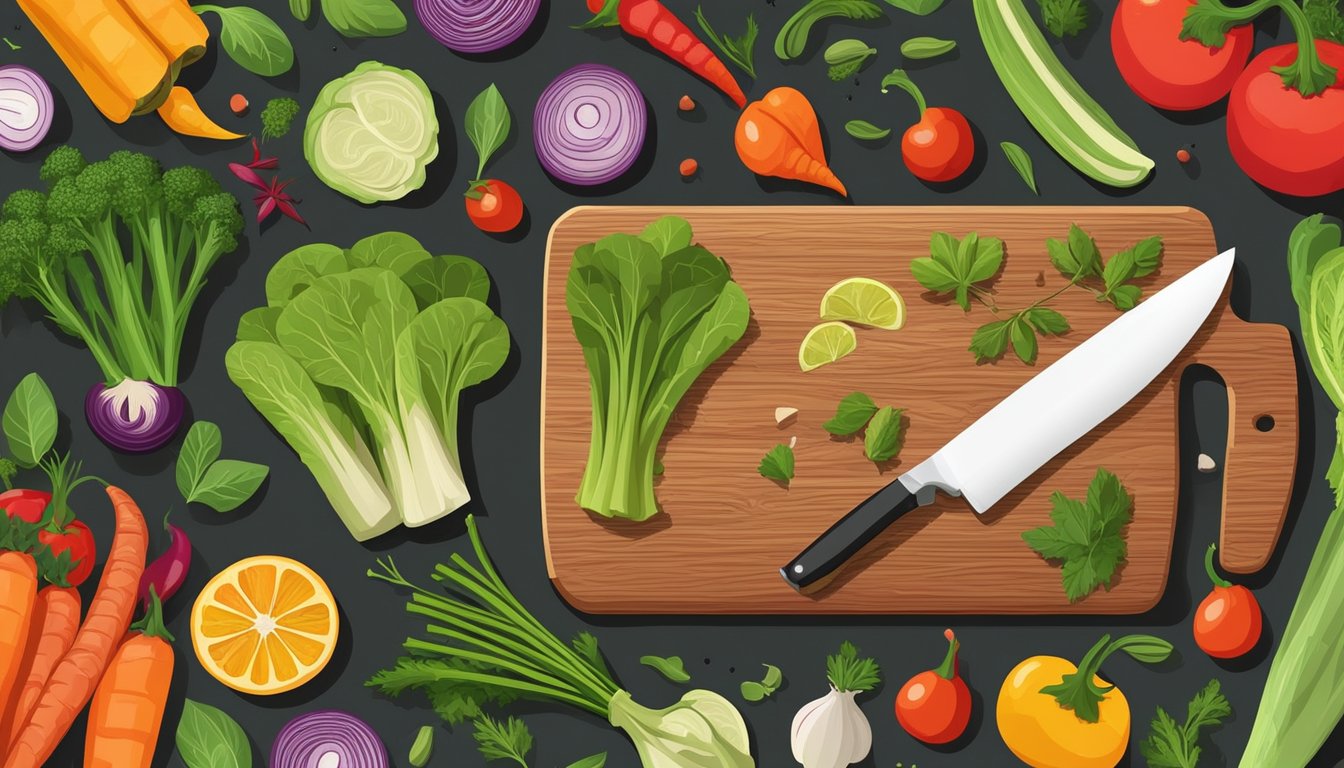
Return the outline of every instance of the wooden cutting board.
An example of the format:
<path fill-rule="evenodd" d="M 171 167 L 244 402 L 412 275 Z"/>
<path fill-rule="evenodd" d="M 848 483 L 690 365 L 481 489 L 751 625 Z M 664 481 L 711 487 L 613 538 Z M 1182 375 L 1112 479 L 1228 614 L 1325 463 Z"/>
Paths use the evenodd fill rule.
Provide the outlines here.
<path fill-rule="evenodd" d="M 1299 434 L 1296 373 L 1289 334 L 1282 326 L 1244 323 L 1227 307 L 1226 294 L 1185 352 L 1137 398 L 1043 467 L 983 516 L 960 500 L 945 497 L 902 518 L 867 547 L 821 592 L 801 596 L 783 581 L 777 570 L 859 501 L 919 462 L 1039 370 L 1118 316 L 1113 308 L 1074 288 L 1052 303 L 1073 325 L 1068 335 L 1043 340 L 1035 367 L 1009 357 L 978 366 L 967 349 L 972 331 L 992 317 L 982 306 L 966 312 L 924 292 L 910 274 L 910 259 L 926 255 L 932 231 L 996 236 L 1006 243 L 1005 267 L 994 285 L 1001 307 L 1023 307 L 1065 284 L 1048 260 L 1044 240 L 1065 237 L 1072 221 L 1092 233 L 1105 257 L 1155 233 L 1165 239 L 1163 267 L 1142 283 L 1147 296 L 1218 252 L 1210 221 L 1197 210 L 1175 207 L 942 207 L 581 207 L 562 216 L 550 233 L 546 265 L 542 400 L 543 523 L 549 572 L 559 593 L 574 607 L 587 613 L 696 614 L 809 614 L 824 613 L 1135 614 L 1154 607 L 1166 587 L 1178 503 L 1178 398 L 1180 374 L 1191 364 L 1205 364 L 1221 375 L 1229 390 L 1228 455 L 1216 458 L 1225 481 L 1220 554 L 1227 570 L 1246 573 L 1264 566 L 1276 545 L 1290 494 Z M 744 338 L 700 377 L 675 414 L 664 438 L 656 493 L 664 512 L 644 523 L 602 519 L 580 509 L 574 500 L 587 457 L 590 419 L 589 380 L 565 307 L 565 283 L 575 247 L 614 232 L 639 232 L 649 221 L 671 213 L 691 222 L 696 241 L 727 261 L 751 302 L 752 321 Z M 1051 492 L 1081 497 L 1098 466 L 1116 472 L 1135 500 L 1128 556 L 1112 587 L 1070 605 L 1061 586 L 1060 569 L 1037 556 L 1020 538 L 1021 532 L 1049 523 Z M 897 331 L 859 329 L 857 352 L 834 364 L 803 374 L 797 364 L 798 343 L 818 319 L 819 300 L 829 286 L 851 275 L 875 278 L 896 287 L 909 307 L 905 328 Z M 822 428 L 842 396 L 856 390 L 907 411 L 907 437 L 898 459 L 880 468 L 864 458 L 862 443 L 831 438 Z M 756 474 L 764 452 L 796 436 L 797 476 L 786 489 Z M 799 408 L 797 419 L 780 429 L 772 416 L 777 405 Z"/>

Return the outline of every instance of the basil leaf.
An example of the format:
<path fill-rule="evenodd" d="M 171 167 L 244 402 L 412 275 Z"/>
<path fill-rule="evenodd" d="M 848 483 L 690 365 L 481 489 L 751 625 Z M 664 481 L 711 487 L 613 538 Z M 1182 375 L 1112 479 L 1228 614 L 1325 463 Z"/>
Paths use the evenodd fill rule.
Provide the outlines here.
<path fill-rule="evenodd" d="M 250 462 L 226 459 L 215 462 L 207 470 L 187 501 L 202 503 L 219 512 L 230 512 L 253 496 L 270 471 L 267 466 Z"/>
<path fill-rule="evenodd" d="M 678 656 L 666 657 L 667 658 L 649 655 L 640 658 L 640 663 L 653 669 L 670 681 L 681 683 L 688 682 L 691 678 L 685 670 L 682 659 Z"/>
<path fill-rule="evenodd" d="M 867 427 L 865 434 L 865 453 L 872 462 L 880 463 L 893 459 L 899 452 L 903 443 L 904 431 L 902 421 L 903 409 L 896 409 L 890 406 L 885 406 L 876 412 Z"/>
<path fill-rule="evenodd" d="M 598 754 L 593 755 L 570 764 L 567 768 L 605 768 L 607 753 L 603 752 Z"/>
<path fill-rule="evenodd" d="M 35 372 L 25 376 L 16 387 L 5 406 L 2 419 L 3 429 L 10 451 L 16 463 L 23 467 L 30 468 L 36 466 L 53 447 L 58 429 L 58 414 L 52 393 L 42 378 Z"/>
<path fill-rule="evenodd" d="M 852 435 L 864 427 L 878 410 L 873 400 L 863 392 L 853 392 L 842 399 L 838 405 L 835 416 L 823 424 L 824 428 L 833 435 L 842 436 Z"/>
<path fill-rule="evenodd" d="M 929 59 L 949 53 L 957 48 L 956 41 L 924 36 L 912 38 L 901 43 L 900 50 L 903 56 L 910 59 Z"/>
<path fill-rule="evenodd" d="M 322 0 L 321 5 L 323 14 L 329 24 L 342 36 L 355 38 L 370 37 L 384 37 L 396 35 L 405 31 L 407 24 L 405 16 L 392 0 Z"/>
<path fill-rule="evenodd" d="M 945 0 L 885 0 L 888 4 L 899 9 L 921 16 L 925 16 L 930 14 L 939 9 L 943 4 Z"/>
<path fill-rule="evenodd" d="M 251 745 L 245 732 L 232 718 L 220 709 L 191 700 L 186 698 L 176 732 L 175 739 L 179 755 L 188 768 L 251 768 L 253 763 Z"/>
<path fill-rule="evenodd" d="M 288 38 L 276 23 L 263 13 L 253 8 L 243 6 L 223 7 L 215 5 L 196 5 L 191 9 L 199 15 L 209 12 L 216 13 L 221 19 L 220 45 L 230 58 L 247 70 L 259 75 L 268 77 L 282 74 L 292 67 L 294 60 L 294 51 Z"/>
<path fill-rule="evenodd" d="M 1033 163 L 1030 157 L 1022 147 L 1010 141 L 1003 141 L 1000 145 L 1009 162 L 1033 193 L 1039 194 L 1034 177 Z"/>
<path fill-rule="evenodd" d="M 175 476 L 177 487 L 184 499 L 191 499 L 210 466 L 218 459 L 222 446 L 222 437 L 218 426 L 209 421 L 197 421 L 191 427 L 182 445 L 176 465 Z"/>
<path fill-rule="evenodd" d="M 891 129 L 887 128 L 881 128 L 865 120 L 851 120 L 845 124 L 845 130 L 852 137 L 856 139 L 869 141 L 878 140 L 885 138 L 891 134 Z"/>
<path fill-rule="evenodd" d="M 496 85 L 492 83 L 489 87 L 475 97 L 467 108 L 465 130 L 478 155 L 478 168 L 475 179 L 480 180 L 484 169 L 492 156 L 506 140 L 511 127 L 511 118 L 509 110 Z"/>

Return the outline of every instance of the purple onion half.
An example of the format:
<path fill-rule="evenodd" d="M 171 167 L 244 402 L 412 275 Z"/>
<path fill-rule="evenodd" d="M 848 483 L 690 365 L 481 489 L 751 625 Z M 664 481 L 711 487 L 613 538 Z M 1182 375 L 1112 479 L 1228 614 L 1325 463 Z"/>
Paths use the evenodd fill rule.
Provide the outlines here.
<path fill-rule="evenodd" d="M 0 66 L 0 149 L 18 152 L 27 151 L 37 146 L 46 136 L 52 125 L 54 113 L 53 95 L 46 81 L 36 71 L 21 65 Z"/>
<path fill-rule="evenodd" d="M 632 79 L 614 68 L 597 64 L 582 64 L 563 72 L 541 93 L 534 114 L 534 142 L 539 161 L 547 172 L 562 182 L 585 186 L 601 184 L 616 179 L 630 169 L 639 157 L 646 139 L 648 122 L 647 107 L 641 92 Z"/>
<path fill-rule="evenodd" d="M 184 416 L 186 401 L 179 388 L 158 385 L 151 382 L 126 379 L 112 387 L 100 383 L 89 389 L 85 401 L 86 419 L 96 435 L 114 449 L 129 453 L 142 453 L 152 451 L 166 444 L 177 432 Z"/>
<path fill-rule="evenodd" d="M 460 53 L 486 53 L 499 50 L 518 40 L 534 21 L 540 6 L 540 0 L 415 0 L 414 8 L 422 25 L 431 36 L 450 49 Z"/>
<path fill-rule="evenodd" d="M 338 710 L 322 710 L 300 715 L 286 724 L 277 736 L 270 751 L 269 768 L 388 768 L 389 764 L 384 745 L 372 728 L 355 716 Z"/>

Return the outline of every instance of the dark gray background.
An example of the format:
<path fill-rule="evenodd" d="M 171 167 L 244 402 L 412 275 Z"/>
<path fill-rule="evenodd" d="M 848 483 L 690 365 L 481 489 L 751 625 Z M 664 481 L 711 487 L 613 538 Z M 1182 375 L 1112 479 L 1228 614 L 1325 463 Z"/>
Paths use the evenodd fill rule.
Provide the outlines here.
<path fill-rule="evenodd" d="M 799 706 L 825 692 L 824 660 L 843 640 L 852 640 L 882 663 L 888 682 L 862 702 L 877 735 L 867 766 L 997 766 L 1015 763 L 997 735 L 991 709 L 1004 675 L 1022 658 L 1043 652 L 1078 659 L 1102 632 L 1150 631 L 1175 643 L 1179 657 L 1154 669 L 1117 657 L 1105 669 L 1131 700 L 1136 745 L 1158 704 L 1183 713 L 1186 700 L 1213 676 L 1219 678 L 1237 713 L 1213 738 L 1202 765 L 1235 765 L 1248 735 L 1269 663 L 1267 642 L 1245 663 L 1219 665 L 1198 651 L 1190 636 L 1190 613 L 1208 589 L 1199 556 L 1218 531 L 1220 480 L 1192 472 L 1198 451 L 1222 455 L 1226 400 L 1218 382 L 1206 376 L 1185 388 L 1180 518 L 1169 590 L 1157 610 L 1131 619 L 957 617 L 976 708 L 970 732 L 954 750 L 933 750 L 904 735 L 891 714 L 894 695 L 907 676 L 938 663 L 945 618 L 608 618 L 577 615 L 559 600 L 545 576 L 538 511 L 538 409 L 542 272 L 547 228 L 563 211 L 577 204 L 848 204 L 819 189 L 755 178 L 738 163 L 731 146 L 736 110 L 709 86 L 614 30 L 583 32 L 568 28 L 586 17 L 582 1 L 554 2 L 523 43 L 503 57 L 463 58 L 440 47 L 412 19 L 407 33 L 388 40 L 345 41 L 319 20 L 300 25 L 279 2 L 257 3 L 287 30 L 299 54 L 293 72 L 271 80 L 258 79 L 212 49 L 182 76 L 208 112 L 240 132 L 260 129 L 256 113 L 270 96 L 293 94 L 307 107 L 323 84 L 369 58 L 415 69 L 436 93 L 442 149 L 425 189 L 398 203 L 364 208 L 317 182 L 302 158 L 301 128 L 266 148 L 279 156 L 313 232 L 286 220 L 247 228 L 245 244 L 216 269 L 191 323 L 183 374 L 195 417 L 222 424 L 225 456 L 268 462 L 274 473 L 257 500 L 231 515 L 183 508 L 170 472 L 178 445 L 144 457 L 117 456 L 90 435 L 80 411 L 84 391 L 99 375 L 87 351 L 55 333 L 33 306 L 5 308 L 0 391 L 7 392 L 27 371 L 38 370 L 51 385 L 65 416 L 64 438 L 93 472 L 129 489 L 152 518 L 171 506 L 195 543 L 191 581 L 167 609 L 177 638 L 178 670 L 156 765 L 180 765 L 170 741 L 184 695 L 224 708 L 247 729 L 263 766 L 275 734 L 289 718 L 321 706 L 346 708 L 372 723 L 400 766 L 417 727 L 436 720 L 415 698 L 393 703 L 364 689 L 363 680 L 397 655 L 399 641 L 417 628 L 392 590 L 363 576 L 375 555 L 395 554 L 404 572 L 418 576 L 466 545 L 461 515 L 415 532 L 398 531 L 363 546 L 348 536 L 308 473 L 226 378 L 222 360 L 241 312 L 263 302 L 263 277 L 280 254 L 312 240 L 346 245 L 370 233 L 403 229 L 435 252 L 464 253 L 481 260 L 495 280 L 498 307 L 513 333 L 515 350 L 501 375 L 472 394 L 464 427 L 470 434 L 468 464 L 484 537 L 508 583 L 545 623 L 564 637 L 587 626 L 598 635 L 622 683 L 645 705 L 665 706 L 682 690 L 636 663 L 640 654 L 681 655 L 696 684 L 731 695 L 767 661 L 782 666 L 789 683 L 769 702 L 744 705 L 760 766 L 790 766 L 788 723 Z M 1083 37 L 1056 46 L 1065 64 L 1158 164 L 1152 181 L 1128 194 L 1102 189 L 1074 173 L 1036 136 L 1000 86 L 980 44 L 968 0 L 956 0 L 926 19 L 893 9 L 877 24 L 823 23 L 802 60 L 785 66 L 772 55 L 772 38 L 799 0 L 749 1 L 707 3 L 707 13 L 720 28 L 736 33 L 751 10 L 762 25 L 753 98 L 782 83 L 799 87 L 814 101 L 828 137 L 831 165 L 849 186 L 855 204 L 1189 204 L 1211 216 L 1221 246 L 1239 248 L 1232 301 L 1243 317 L 1298 327 L 1285 270 L 1285 238 L 1303 213 L 1344 211 L 1340 196 L 1302 202 L 1269 194 L 1240 174 L 1227 154 L 1222 105 L 1195 115 L 1165 115 L 1141 103 L 1122 83 L 1108 50 L 1109 12 L 1091 3 L 1095 21 Z M 342 636 L 334 661 L 313 683 L 268 699 L 238 695 L 210 678 L 194 659 L 186 629 L 191 599 L 212 573 L 241 557 L 276 552 L 306 561 L 328 581 L 342 608 Z M 565 67 L 592 60 L 630 72 L 649 99 L 655 128 L 644 163 L 623 181 L 592 194 L 560 189 L 538 168 L 529 139 L 532 107 L 541 89 Z M 126 146 L 145 150 L 168 164 L 197 163 L 216 173 L 231 193 L 249 193 L 225 171 L 226 162 L 250 159 L 247 146 L 177 138 L 152 115 L 111 126 L 100 116 L 18 9 L 5 3 L 0 28 L 22 51 L 0 50 L 0 63 L 21 62 L 46 75 L 57 94 L 58 124 L 41 150 L 0 159 L 0 193 L 33 184 L 46 149 L 68 140 L 96 158 Z M 962 109 L 978 131 L 978 160 L 963 182 L 932 189 L 905 172 L 896 141 L 862 145 L 843 134 L 843 122 L 858 117 L 902 131 L 916 116 L 904 93 L 879 94 L 879 78 L 900 64 L 899 42 L 917 34 L 956 39 L 955 55 L 909 67 L 931 103 Z M 1279 636 L 1332 501 L 1323 477 L 1331 454 L 1334 411 L 1299 362 L 1303 383 L 1303 434 L 1298 489 L 1280 550 L 1264 572 L 1248 580 L 1265 607 L 1267 637 Z M 459 194 L 475 163 L 461 126 L 469 99 L 493 80 L 514 112 L 514 133 L 488 173 L 517 185 L 530 210 L 521 235 L 499 239 L 476 231 L 464 216 Z M 552 768 L 603 749 L 617 768 L 638 765 L 628 741 L 599 720 L 544 704 L 517 707 L 538 738 L 532 766 Z M 856 35 L 881 51 L 856 81 L 830 83 L 819 51 L 831 41 Z M 439 728 L 434 765 L 480 765 L 468 727 Z M 1002 139 L 1018 142 L 1034 157 L 1041 197 L 1031 196 L 996 147 Z M 85 489 L 77 505 L 106 551 L 111 514 L 97 491 Z M 78 724 L 51 765 L 79 764 L 82 725 Z M 225 106 L 235 90 L 251 98 L 253 116 L 235 120 Z M 1315 763 L 1332 766 L 1344 759 L 1344 739 L 1336 738 Z M 676 165 L 688 155 L 701 163 L 697 180 L 682 182 Z M 689 117 L 675 107 L 684 92 L 703 106 Z M 695 2 L 674 0 L 667 4 L 690 22 Z M 1191 146 L 1196 160 L 1183 168 L 1174 158 L 1178 147 Z M 1260 33 L 1263 48 L 1277 32 L 1273 20 Z M 1144 765 L 1135 747 L 1123 765 Z"/>

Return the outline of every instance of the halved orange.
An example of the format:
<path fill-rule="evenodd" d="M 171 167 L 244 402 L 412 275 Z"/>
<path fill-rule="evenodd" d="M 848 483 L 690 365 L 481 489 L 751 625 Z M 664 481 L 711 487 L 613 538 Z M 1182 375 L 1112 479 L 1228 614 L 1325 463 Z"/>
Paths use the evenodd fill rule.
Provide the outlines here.
<path fill-rule="evenodd" d="M 192 643 L 199 662 L 213 677 L 231 688 L 248 694 L 269 695 L 292 690 L 313 678 L 329 662 L 337 642 L 339 621 L 335 601 L 325 582 L 305 564 L 285 557 L 265 555 L 241 559 L 214 576 L 196 597 L 191 616 Z"/>

